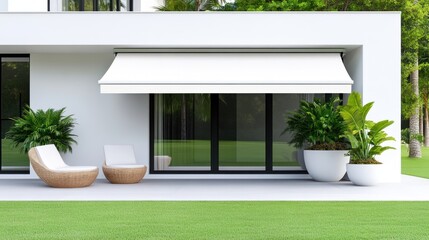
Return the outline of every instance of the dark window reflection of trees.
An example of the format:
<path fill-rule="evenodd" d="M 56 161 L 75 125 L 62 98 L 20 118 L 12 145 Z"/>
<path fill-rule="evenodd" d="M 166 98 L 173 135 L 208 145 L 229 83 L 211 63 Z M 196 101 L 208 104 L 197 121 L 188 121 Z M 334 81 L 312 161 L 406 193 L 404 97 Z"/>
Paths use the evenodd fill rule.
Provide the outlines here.
<path fill-rule="evenodd" d="M 80 11 L 82 2 L 83 2 L 83 10 L 86 11 L 120 11 L 126 9 L 127 9 L 128 4 L 128 0 L 123 0 L 119 1 L 119 8 L 117 5 L 117 1 L 115 0 L 95 0 L 97 1 L 91 0 L 63 0 L 63 10 L 66 11 Z M 98 5 L 98 10 L 97 8 Z"/>

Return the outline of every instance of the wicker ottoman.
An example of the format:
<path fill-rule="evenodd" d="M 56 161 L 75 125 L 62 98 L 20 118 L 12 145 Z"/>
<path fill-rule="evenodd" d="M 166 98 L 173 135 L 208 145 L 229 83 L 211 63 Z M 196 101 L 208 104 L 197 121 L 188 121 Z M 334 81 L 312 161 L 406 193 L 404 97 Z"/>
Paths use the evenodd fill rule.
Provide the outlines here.
<path fill-rule="evenodd" d="M 122 166 L 107 166 L 105 162 L 104 163 L 102 169 L 104 174 L 108 181 L 114 184 L 130 184 L 137 183 L 141 181 L 145 175 L 147 170 L 147 167 L 143 165 L 129 166 L 126 165 Z"/>

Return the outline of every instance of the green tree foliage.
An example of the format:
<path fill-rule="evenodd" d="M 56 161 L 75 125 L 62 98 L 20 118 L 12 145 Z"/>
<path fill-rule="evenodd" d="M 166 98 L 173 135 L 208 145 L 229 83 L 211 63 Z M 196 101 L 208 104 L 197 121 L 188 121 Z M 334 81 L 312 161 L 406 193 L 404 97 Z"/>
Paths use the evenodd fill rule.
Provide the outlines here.
<path fill-rule="evenodd" d="M 15 146 L 19 148 L 26 153 L 33 147 L 49 144 L 54 144 L 60 152 L 65 152 L 72 151 L 72 144 L 77 142 L 74 139 L 75 135 L 71 133 L 75 124 L 74 120 L 71 115 L 67 116 L 63 115 L 65 108 L 59 110 L 49 109 L 45 111 L 41 110 L 34 111 L 28 107 L 23 111 L 23 117 L 13 118 L 14 124 L 6 134 L 6 138 L 12 140 Z"/>
<path fill-rule="evenodd" d="M 282 0 L 278 1 L 256 0 L 236 0 L 235 3 L 230 3 L 225 5 L 224 10 L 251 11 L 323 11 L 326 7 L 326 0 L 311 0 L 307 1 L 303 0 Z"/>
<path fill-rule="evenodd" d="M 158 10 L 163 11 L 199 11 L 216 10 L 220 8 L 220 7 L 224 2 L 224 0 L 165 0 L 165 1 L 164 5 L 157 8 Z"/>
<path fill-rule="evenodd" d="M 429 32 L 429 0 L 236 0 L 234 3 L 227 4 L 219 10 L 258 11 L 402 11 L 402 67 L 402 112 L 405 117 L 409 117 L 419 103 L 418 98 L 414 94 L 408 80 L 411 72 L 428 64 L 429 64 L 428 52 Z M 414 64 L 419 57 L 419 65 Z"/>

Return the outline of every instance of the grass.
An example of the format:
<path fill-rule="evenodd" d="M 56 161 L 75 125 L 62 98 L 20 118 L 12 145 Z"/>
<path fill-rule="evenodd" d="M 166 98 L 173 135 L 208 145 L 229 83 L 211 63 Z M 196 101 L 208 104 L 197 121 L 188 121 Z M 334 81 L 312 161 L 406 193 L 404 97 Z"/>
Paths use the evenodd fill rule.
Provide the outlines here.
<path fill-rule="evenodd" d="M 29 166 L 29 160 L 26 154 L 23 153 L 13 146 L 11 141 L 7 139 L 2 139 L 1 142 L 2 146 L 1 153 L 1 160 L 2 166 Z"/>
<path fill-rule="evenodd" d="M 427 228 L 429 224 L 429 202 L 0 202 L 0 239 L 7 239 L 196 239 L 429 239 Z"/>
<path fill-rule="evenodd" d="M 408 175 L 416 176 L 419 177 L 428 178 L 429 180 L 429 148 L 427 147 L 422 147 L 422 158 L 409 158 L 408 155 L 408 150 L 406 146 L 402 144 L 402 173 Z"/>
<path fill-rule="evenodd" d="M 210 140 L 163 140 L 165 141 L 155 143 L 155 155 L 167 155 L 172 157 L 171 166 L 210 166 Z M 261 141 L 219 141 L 219 161 L 221 166 L 265 166 L 265 142 Z M 296 149 L 285 142 L 273 142 L 273 162 L 274 166 L 298 166 L 294 156 Z"/>

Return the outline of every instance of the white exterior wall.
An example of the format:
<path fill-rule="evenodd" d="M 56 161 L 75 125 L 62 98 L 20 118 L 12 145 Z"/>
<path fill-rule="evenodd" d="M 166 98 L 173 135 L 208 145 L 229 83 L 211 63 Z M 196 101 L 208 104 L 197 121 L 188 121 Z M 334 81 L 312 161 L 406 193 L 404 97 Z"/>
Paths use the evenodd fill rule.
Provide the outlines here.
<path fill-rule="evenodd" d="M 100 166 L 104 159 L 104 153 L 103 146 L 107 144 L 134 144 L 136 157 L 140 163 L 148 165 L 149 127 L 148 105 L 149 99 L 148 95 L 141 94 L 137 95 L 124 94 L 118 95 L 105 95 L 99 94 L 99 86 L 97 81 L 108 68 L 113 58 L 113 54 L 32 54 L 30 64 L 31 69 L 30 98 L 30 104 L 33 109 L 61 108 L 67 106 L 67 114 L 73 114 L 77 122 L 74 133 L 78 136 L 77 140 L 78 145 L 74 147 L 73 153 L 64 155 L 65 161 L 70 165 L 91 165 Z"/>
<path fill-rule="evenodd" d="M 363 102 L 376 101 L 369 118 L 374 120 L 391 119 L 396 122 L 386 131 L 397 139 L 396 143 L 389 143 L 398 149 L 386 152 L 378 159 L 384 163 L 385 171 L 382 173 L 386 181 L 399 181 L 400 173 L 400 13 L 321 13 L 286 13 L 217 13 L 96 13 L 0 14 L 0 31 L 4 34 L 0 40 L 0 53 L 31 53 L 31 107 L 36 108 L 61 107 L 66 106 L 69 113 L 74 113 L 79 124 L 76 128 L 76 132 L 79 136 L 79 144 L 74 149 L 73 155 L 64 156 L 70 165 L 96 164 L 101 167 L 103 156 L 102 148 L 103 144 L 126 143 L 135 144 L 137 157 L 141 163 L 147 163 L 149 158 L 148 99 L 147 95 L 100 95 L 97 82 L 104 73 L 113 59 L 113 48 L 160 47 L 230 47 L 343 48 L 347 50 L 344 61 L 351 77 L 355 80 L 354 89 L 363 93 Z M 297 178 L 293 175 L 163 175 L 147 177 L 168 178 L 236 178 L 248 177 L 257 178 L 264 177 Z M 10 23 L 2 25 L 2 21 Z"/>
<path fill-rule="evenodd" d="M 8 10 L 8 1 L 6 0 L 7 1 L 2 0 L 4 1 L 0 1 L 0 12 L 7 12 Z"/>
<path fill-rule="evenodd" d="M 0 0 L 0 11 L 19 12 L 47 12 L 48 0 Z M 2 5 L 7 7 L 5 8 L 7 9 L 2 10 Z"/>

